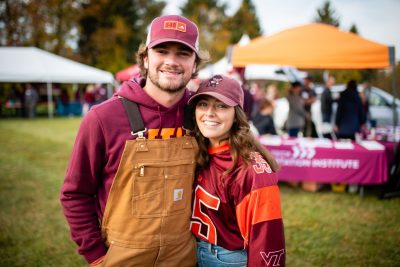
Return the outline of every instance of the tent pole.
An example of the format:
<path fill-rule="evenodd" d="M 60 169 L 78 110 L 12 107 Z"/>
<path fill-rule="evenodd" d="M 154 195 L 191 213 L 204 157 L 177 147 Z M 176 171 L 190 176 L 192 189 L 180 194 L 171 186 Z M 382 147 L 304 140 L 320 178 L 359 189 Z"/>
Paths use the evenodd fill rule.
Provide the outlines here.
<path fill-rule="evenodd" d="M 394 136 L 396 134 L 395 129 L 396 131 L 396 126 L 398 121 L 398 117 L 396 105 L 396 101 L 395 100 L 397 95 L 396 84 L 396 67 L 395 52 L 395 48 L 396 47 L 393 46 L 389 47 L 389 56 L 390 62 L 392 69 L 392 88 L 393 102 L 392 106 L 393 110 L 393 132 Z"/>
<path fill-rule="evenodd" d="M 111 83 L 107 83 L 107 94 L 108 98 L 111 98 L 113 94 L 112 85 Z"/>
<path fill-rule="evenodd" d="M 48 115 L 49 119 L 52 119 L 53 118 L 53 114 L 52 99 L 52 84 L 51 82 L 47 82 L 47 92 L 48 108 Z"/>

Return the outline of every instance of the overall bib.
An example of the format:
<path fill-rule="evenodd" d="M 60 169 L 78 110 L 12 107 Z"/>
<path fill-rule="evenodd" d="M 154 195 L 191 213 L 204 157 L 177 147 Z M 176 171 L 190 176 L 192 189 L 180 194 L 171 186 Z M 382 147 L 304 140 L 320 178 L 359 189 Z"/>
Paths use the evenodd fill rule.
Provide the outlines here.
<path fill-rule="evenodd" d="M 141 135 L 135 140 L 126 141 L 124 151 L 108 197 L 101 228 L 106 245 L 110 246 L 101 266 L 109 267 L 114 266 L 128 267 L 133 266 L 163 266 L 167 267 L 196 266 L 196 242 L 189 229 L 191 212 L 191 200 L 196 156 L 198 149 L 196 140 L 188 135 L 179 138 L 147 140 Z"/>

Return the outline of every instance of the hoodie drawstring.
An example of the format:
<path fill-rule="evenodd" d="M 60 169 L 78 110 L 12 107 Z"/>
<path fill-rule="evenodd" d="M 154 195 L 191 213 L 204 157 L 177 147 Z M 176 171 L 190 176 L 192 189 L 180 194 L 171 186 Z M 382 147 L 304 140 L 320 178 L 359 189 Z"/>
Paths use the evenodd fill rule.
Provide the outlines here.
<path fill-rule="evenodd" d="M 176 138 L 177 136 L 178 129 L 182 127 L 179 127 L 180 123 L 182 120 L 181 116 L 180 107 L 178 107 L 176 116 L 175 117 L 175 122 L 174 131 L 172 136 L 169 137 L 172 138 Z M 160 110 L 160 106 L 158 106 L 159 123 L 159 127 L 158 132 L 156 138 L 157 139 L 162 139 L 162 127 L 163 129 L 162 122 L 162 114 Z"/>
<path fill-rule="evenodd" d="M 178 124 L 180 120 L 180 106 L 178 106 L 177 114 L 176 116 L 175 123 L 175 127 L 174 131 L 173 138 L 176 138 L 178 129 L 178 125 L 180 124 Z"/>
<path fill-rule="evenodd" d="M 159 126 L 158 133 L 156 137 L 156 139 L 162 139 L 162 134 L 161 136 L 162 128 L 162 115 L 160 110 L 160 106 L 159 105 L 157 106 L 159 118 Z"/>

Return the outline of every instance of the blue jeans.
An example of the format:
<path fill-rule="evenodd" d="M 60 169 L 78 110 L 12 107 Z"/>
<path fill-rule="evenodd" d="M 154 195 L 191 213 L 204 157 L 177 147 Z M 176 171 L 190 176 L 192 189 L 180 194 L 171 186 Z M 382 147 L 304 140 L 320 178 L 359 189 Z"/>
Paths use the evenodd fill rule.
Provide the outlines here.
<path fill-rule="evenodd" d="M 199 267 L 247 267 L 247 250 L 239 250 L 231 251 L 204 241 L 197 241 L 197 259 Z"/>

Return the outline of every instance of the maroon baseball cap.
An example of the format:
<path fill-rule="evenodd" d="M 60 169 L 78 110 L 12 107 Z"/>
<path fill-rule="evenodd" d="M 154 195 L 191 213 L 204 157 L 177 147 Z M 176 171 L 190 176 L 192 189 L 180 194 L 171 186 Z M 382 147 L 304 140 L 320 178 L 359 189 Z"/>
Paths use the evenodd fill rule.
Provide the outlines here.
<path fill-rule="evenodd" d="M 191 21 L 184 17 L 176 15 L 167 15 L 155 18 L 150 25 L 147 37 L 146 45 L 149 49 L 159 44 L 166 42 L 178 42 L 183 44 L 189 47 L 197 54 L 199 49 L 198 30 L 197 26 Z"/>
<path fill-rule="evenodd" d="M 207 95 L 214 97 L 229 106 L 233 107 L 238 105 L 243 108 L 244 97 L 244 93 L 240 83 L 236 80 L 230 77 L 222 75 L 215 75 L 209 79 L 202 82 L 199 87 L 196 93 L 189 99 L 188 103 L 192 104 L 194 99 L 199 98 L 197 97 Z"/>

